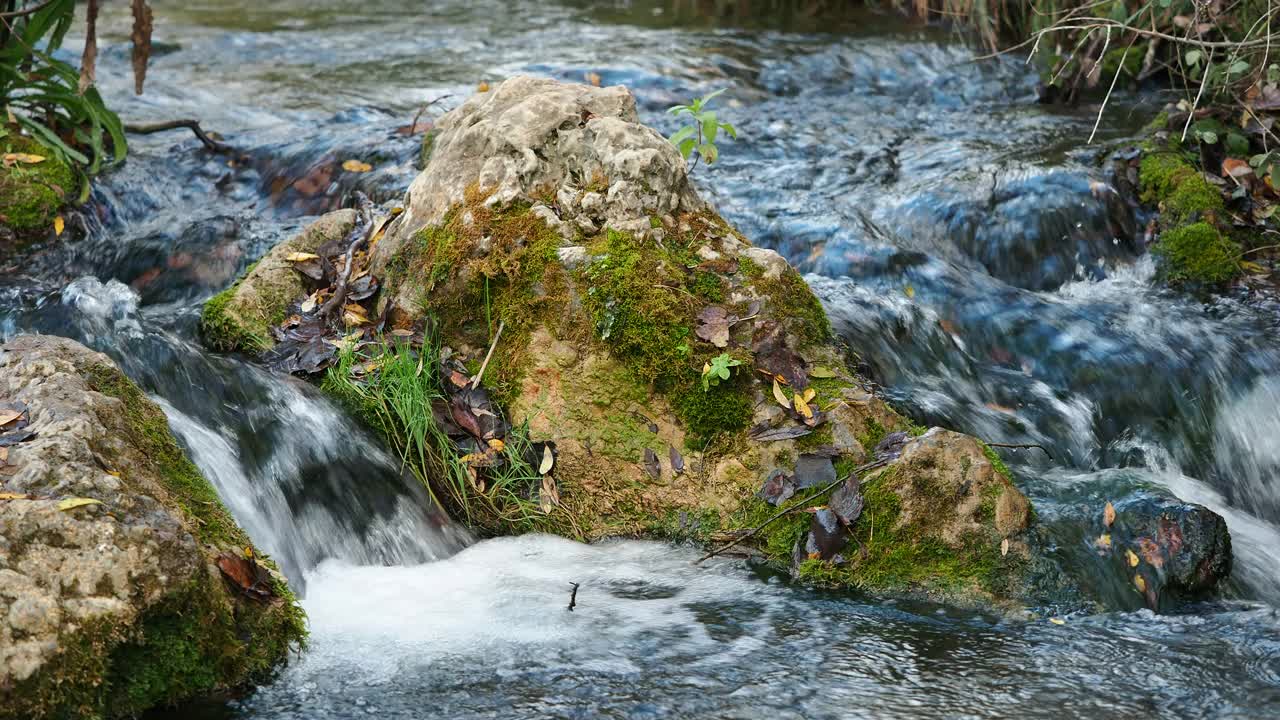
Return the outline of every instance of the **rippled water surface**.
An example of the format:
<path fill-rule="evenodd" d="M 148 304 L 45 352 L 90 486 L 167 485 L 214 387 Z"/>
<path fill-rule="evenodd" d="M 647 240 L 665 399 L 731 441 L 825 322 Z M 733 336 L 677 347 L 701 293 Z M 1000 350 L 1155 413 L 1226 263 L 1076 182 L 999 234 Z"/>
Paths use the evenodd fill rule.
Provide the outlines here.
<path fill-rule="evenodd" d="M 1161 290 L 1144 249 L 1144 218 L 1109 186 L 1103 160 L 1153 113 L 1153 96 L 1119 96 L 1090 147 L 1095 108 L 1053 109 L 1035 105 L 1035 75 L 1017 60 L 978 63 L 960 36 L 864 11 L 814 18 L 784 1 L 776 13 L 737 17 L 734 3 L 602 2 L 156 1 L 156 53 L 144 97 L 129 92 L 126 8 L 109 2 L 99 72 L 107 96 L 129 121 L 196 117 L 246 155 L 232 165 L 183 134 L 135 138 L 127 165 L 100 183 L 82 219 L 89 238 L 0 260 L 0 336 L 34 330 L 71 335 L 109 353 L 163 405 L 175 431 L 240 521 L 305 592 L 312 646 L 272 683 L 243 698 L 158 714 L 162 718 L 1209 717 L 1262 718 L 1280 713 L 1280 355 L 1274 299 L 1258 293 L 1205 300 Z M 728 561 L 698 570 L 692 551 L 629 541 L 589 547 L 541 536 L 475 542 L 435 513 L 400 465 L 312 387 L 200 349 L 193 330 L 199 304 L 270 247 L 359 187 L 381 201 L 396 198 L 416 173 L 417 139 L 399 132 L 427 102 L 429 116 L 460 102 L 477 84 L 520 73 L 630 85 L 646 121 L 671 131 L 664 107 L 724 86 L 722 115 L 742 131 L 718 165 L 695 172 L 700 189 L 749 236 L 806 269 L 837 327 L 887 393 L 918 418 L 1004 442 L 1039 442 L 1054 456 L 1008 456 L 1046 521 L 1099 505 L 1117 488 L 1156 487 L 1224 514 L 1237 557 L 1227 599 L 1165 616 L 1145 611 L 1017 622 L 944 608 L 812 593 Z M 366 175 L 336 169 L 348 157 L 375 165 Z M 570 581 L 581 583 L 578 608 L 566 611 Z"/>

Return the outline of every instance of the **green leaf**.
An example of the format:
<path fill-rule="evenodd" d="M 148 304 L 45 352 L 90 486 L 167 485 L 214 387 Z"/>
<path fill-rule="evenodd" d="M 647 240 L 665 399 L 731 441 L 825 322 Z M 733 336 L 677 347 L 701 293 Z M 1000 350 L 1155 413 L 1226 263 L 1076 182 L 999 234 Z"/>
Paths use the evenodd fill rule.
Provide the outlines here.
<path fill-rule="evenodd" d="M 1217 133 L 1210 131 L 1203 131 L 1198 134 L 1200 140 L 1206 144 L 1216 144 L 1218 140 L 1218 136 Z"/>
<path fill-rule="evenodd" d="M 703 135 L 706 142 L 714 142 L 719 129 L 719 123 L 717 122 L 716 113 L 712 111 L 704 114 L 701 121 Z"/>
<path fill-rule="evenodd" d="M 669 138 L 670 142 L 678 146 L 686 139 L 692 137 L 695 132 L 695 126 L 685 126 L 675 133 Z"/>
<path fill-rule="evenodd" d="M 667 112 L 673 115 L 678 115 L 683 112 L 689 110 L 689 106 L 685 105 L 676 105 L 668 108 Z"/>
<path fill-rule="evenodd" d="M 1203 55 L 1202 51 L 1194 49 L 1187 52 L 1184 57 L 1186 64 L 1194 67 L 1198 65 Z"/>
<path fill-rule="evenodd" d="M 729 134 L 732 138 L 737 139 L 738 135 L 736 130 L 734 126 L 728 123 L 720 123 L 720 128 Z"/>
<path fill-rule="evenodd" d="M 709 94 L 700 99 L 702 106 L 704 106 L 708 103 L 713 99 L 725 92 L 728 88 L 722 88 Z"/>
<path fill-rule="evenodd" d="M 69 146 L 59 137 L 43 124 L 25 115 L 16 115 L 17 119 L 20 124 L 35 136 L 40 143 L 60 153 L 66 158 L 73 160 L 82 165 L 88 165 L 90 161 L 86 156 Z"/>
<path fill-rule="evenodd" d="M 718 158 L 718 150 L 715 144 L 710 142 L 704 142 L 698 146 L 698 152 L 708 164 L 714 163 Z"/>
<path fill-rule="evenodd" d="M 684 159 L 687 161 L 689 158 L 696 145 L 696 140 L 692 138 L 688 138 L 677 145 Z"/>
<path fill-rule="evenodd" d="M 1250 64 L 1246 61 L 1242 60 L 1238 60 L 1231 64 L 1228 70 L 1228 75 L 1237 75 L 1245 73 L 1250 69 Z"/>

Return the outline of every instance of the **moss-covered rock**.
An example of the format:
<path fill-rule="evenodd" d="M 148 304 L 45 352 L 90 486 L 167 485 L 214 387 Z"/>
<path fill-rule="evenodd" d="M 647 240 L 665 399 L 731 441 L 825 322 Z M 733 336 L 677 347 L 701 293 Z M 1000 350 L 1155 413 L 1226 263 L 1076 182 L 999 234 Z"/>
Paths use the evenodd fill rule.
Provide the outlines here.
<path fill-rule="evenodd" d="M 356 215 L 354 210 L 339 210 L 322 216 L 296 236 L 276 246 L 242 275 L 233 285 L 207 301 L 202 310 L 200 327 L 205 343 L 215 350 L 257 353 L 268 350 L 275 344 L 270 330 L 282 322 L 289 303 L 305 295 L 305 278 L 297 272 L 287 258 L 294 253 L 313 253 L 326 243 L 340 241 L 354 227 Z"/>
<path fill-rule="evenodd" d="M 30 139 L 14 135 L 2 135 L 0 139 L 0 156 L 11 154 L 34 155 L 44 157 L 42 161 L 34 163 L 22 162 L 0 163 L 0 243 L 7 234 L 17 241 L 34 239 L 52 231 L 55 218 L 62 207 L 75 197 L 78 187 L 76 173 L 70 166 L 54 157 L 44 148 Z"/>
<path fill-rule="evenodd" d="M 5 492 L 18 496 L 0 503 L 0 635 L 0 718 L 77 718 L 132 717 L 152 707 L 217 692 L 264 678 L 305 638 L 305 620 L 285 582 L 273 571 L 269 581 L 275 599 L 264 602 L 247 598 L 224 579 L 214 563 L 224 553 L 240 554 L 252 545 L 171 435 L 164 414 L 104 356 L 62 338 L 21 335 L 0 348 L 0 397 L 25 404 L 34 438 L 9 448 Z M 94 501 L 74 507 L 61 504 L 74 497 Z"/>
<path fill-rule="evenodd" d="M 1160 144 L 1150 142 L 1140 162 L 1139 183 L 1142 201 L 1155 205 L 1160 212 L 1158 241 L 1152 250 L 1159 262 L 1161 275 L 1169 284 L 1208 287 L 1219 286 L 1239 277 L 1240 271 L 1241 247 L 1225 235 L 1231 228 L 1221 226 L 1225 219 L 1225 208 L 1221 193 L 1196 167 L 1193 159 L 1171 140 Z"/>

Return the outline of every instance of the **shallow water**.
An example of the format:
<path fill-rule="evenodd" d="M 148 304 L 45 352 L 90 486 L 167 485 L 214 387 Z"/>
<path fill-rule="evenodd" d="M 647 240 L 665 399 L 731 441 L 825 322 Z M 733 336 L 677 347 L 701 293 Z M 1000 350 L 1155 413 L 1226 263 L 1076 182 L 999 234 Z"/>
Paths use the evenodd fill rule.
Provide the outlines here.
<path fill-rule="evenodd" d="M 99 184 L 83 221 L 92 237 L 12 258 L 0 279 L 0 337 L 28 329 L 68 334 L 113 355 L 165 407 L 175 431 L 245 528 L 305 592 L 313 645 L 273 683 L 236 702 L 179 709 L 163 717 L 258 718 L 451 717 L 1257 717 L 1280 712 L 1280 491 L 1280 350 L 1272 299 L 1232 297 L 1206 303 L 1158 288 L 1142 246 L 1142 220 L 1106 183 L 1100 146 L 1083 146 L 1094 120 L 1091 109 L 1051 110 L 1034 105 L 1034 76 L 1018 62 L 974 63 L 961 37 L 867 12 L 818 21 L 797 11 L 747 18 L 710 18 L 686 2 L 404 2 L 156 2 L 158 48 L 144 97 L 131 97 L 124 9 L 109 3 L 99 73 L 108 97 L 127 119 L 145 121 L 193 115 L 249 156 L 233 168 L 183 134 L 136 138 L 128 164 Z M 415 174 L 416 139 L 397 134 L 426 101 L 447 109 L 486 81 L 522 72 L 580 81 L 589 72 L 633 88 L 645 120 L 670 131 L 665 106 L 728 85 L 723 112 L 744 138 L 722 146 L 722 163 L 695 171 L 700 188 L 744 233 L 808 270 L 837 327 L 890 395 L 919 418 L 996 441 L 1042 443 L 1055 458 L 1008 456 L 1047 520 L 1102 503 L 1109 489 L 1145 484 L 1215 508 L 1227 518 L 1238 557 L 1228 600 L 1161 617 L 1144 611 L 1019 624 L 936 607 L 812 593 L 728 561 L 696 570 L 690 551 L 634 541 L 588 547 L 544 536 L 470 542 L 432 510 L 413 478 L 310 386 L 201 349 L 192 332 L 199 304 L 269 247 L 358 187 L 380 200 L 395 199 Z M 1152 97 L 1117 99 L 1098 139 L 1120 142 L 1148 118 Z M 347 157 L 376 166 L 363 176 L 333 171 Z M 567 613 L 568 582 L 581 582 L 578 609 Z"/>

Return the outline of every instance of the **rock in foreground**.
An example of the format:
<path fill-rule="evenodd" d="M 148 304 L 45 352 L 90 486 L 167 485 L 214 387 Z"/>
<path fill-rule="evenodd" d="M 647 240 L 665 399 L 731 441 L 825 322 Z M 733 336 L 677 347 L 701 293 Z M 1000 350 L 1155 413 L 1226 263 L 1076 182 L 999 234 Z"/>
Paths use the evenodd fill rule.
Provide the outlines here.
<path fill-rule="evenodd" d="M 213 489 L 176 444 L 162 411 L 120 372 L 109 358 L 69 340 L 47 336 L 20 336 L 0 347 L 0 594 L 0 718 L 85 718 L 133 716 L 147 709 L 238 686 L 268 674 L 305 635 L 304 619 L 285 583 L 263 564 L 243 560 L 249 541 L 222 506 Z"/>
<path fill-rule="evenodd" d="M 1033 549 L 1033 511 L 992 451 L 970 436 L 914 426 L 867 389 L 805 280 L 774 251 L 754 247 L 698 197 L 676 148 L 638 120 L 632 96 L 623 88 L 597 88 L 515 77 L 469 100 L 440 120 L 427 167 L 410 188 L 403 212 L 355 256 L 356 270 L 377 275 L 382 292 L 339 317 L 318 318 L 296 303 L 278 311 L 290 327 L 328 323 L 340 351 L 324 382 L 414 459 L 455 514 L 492 533 L 545 530 L 587 539 L 618 535 L 683 538 L 715 545 L 736 541 L 773 564 L 815 583 L 987 605 L 1021 604 L 1036 597 L 1034 582 L 1054 563 Z M 320 287 L 309 306 L 327 297 Z"/>

